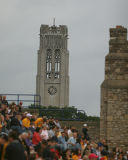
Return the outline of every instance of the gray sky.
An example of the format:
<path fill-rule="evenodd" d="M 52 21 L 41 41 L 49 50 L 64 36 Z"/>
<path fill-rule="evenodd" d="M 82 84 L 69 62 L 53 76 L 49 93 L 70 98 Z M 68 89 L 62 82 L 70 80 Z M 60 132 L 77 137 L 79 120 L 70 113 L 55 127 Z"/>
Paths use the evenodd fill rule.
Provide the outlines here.
<path fill-rule="evenodd" d="M 47 24 L 52 25 L 53 17 L 56 17 L 56 25 L 67 25 L 69 30 L 70 71 L 70 105 L 73 105 L 85 110 L 88 115 L 100 115 L 100 85 L 104 79 L 104 62 L 105 56 L 108 52 L 109 28 L 118 25 L 128 26 L 128 0 L 10 0 L 0 0 L 0 70 L 0 93 L 35 93 L 36 83 L 37 61 L 37 51 L 39 48 L 39 30 L 41 24 Z"/>

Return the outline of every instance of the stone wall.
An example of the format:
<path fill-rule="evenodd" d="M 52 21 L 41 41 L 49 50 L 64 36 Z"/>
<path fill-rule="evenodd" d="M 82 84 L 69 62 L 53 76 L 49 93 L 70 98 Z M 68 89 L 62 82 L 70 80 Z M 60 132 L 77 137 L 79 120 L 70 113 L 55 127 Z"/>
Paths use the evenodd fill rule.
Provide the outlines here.
<path fill-rule="evenodd" d="M 91 121 L 86 122 L 76 121 L 62 121 L 60 122 L 62 127 L 67 126 L 69 127 L 72 126 L 78 129 L 78 131 L 82 134 L 83 123 L 84 125 L 86 123 L 88 126 L 88 133 L 92 141 L 93 140 L 96 142 L 98 142 L 100 138 L 100 122 L 98 121 L 93 122 Z"/>
<path fill-rule="evenodd" d="M 115 28 L 110 29 L 109 53 L 106 57 L 105 60 L 105 79 L 101 86 L 101 104 L 100 125 L 100 138 L 102 139 L 106 139 L 108 144 L 110 148 L 115 147 L 119 147 L 128 150 L 128 135 L 127 137 L 128 131 L 128 48 L 127 33 L 127 29 L 121 26 L 118 26 Z"/>

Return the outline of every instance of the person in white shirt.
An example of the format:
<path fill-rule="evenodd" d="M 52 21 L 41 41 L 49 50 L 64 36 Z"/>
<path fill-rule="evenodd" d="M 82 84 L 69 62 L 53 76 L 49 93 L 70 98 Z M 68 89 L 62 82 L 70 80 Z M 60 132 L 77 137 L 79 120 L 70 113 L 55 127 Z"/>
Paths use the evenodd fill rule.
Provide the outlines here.
<path fill-rule="evenodd" d="M 45 125 L 44 124 L 42 130 L 41 135 L 42 139 L 47 140 L 48 140 L 49 137 L 48 134 L 47 126 Z"/>

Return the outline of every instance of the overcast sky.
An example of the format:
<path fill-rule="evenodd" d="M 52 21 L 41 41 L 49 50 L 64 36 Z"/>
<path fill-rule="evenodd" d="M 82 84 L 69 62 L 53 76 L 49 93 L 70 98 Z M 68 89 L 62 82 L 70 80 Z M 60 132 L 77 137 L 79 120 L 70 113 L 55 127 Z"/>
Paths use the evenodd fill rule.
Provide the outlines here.
<path fill-rule="evenodd" d="M 69 32 L 69 47 L 68 47 L 70 54 L 70 104 L 86 111 L 88 115 L 100 115 L 100 85 L 104 79 L 104 64 L 105 56 L 108 52 L 109 28 L 118 25 L 128 26 L 128 0 L 10 0 L 0 0 L 0 93 L 35 93 L 36 87 L 37 59 L 37 51 L 39 48 L 39 30 L 41 24 L 47 24 L 52 25 L 54 16 L 56 19 L 56 25 L 67 25 Z"/>

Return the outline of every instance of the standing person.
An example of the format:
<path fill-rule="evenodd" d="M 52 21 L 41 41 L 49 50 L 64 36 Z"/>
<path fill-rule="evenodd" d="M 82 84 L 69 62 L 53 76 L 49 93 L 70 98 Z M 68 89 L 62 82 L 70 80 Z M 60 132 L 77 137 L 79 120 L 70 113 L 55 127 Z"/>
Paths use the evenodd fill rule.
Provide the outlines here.
<path fill-rule="evenodd" d="M 18 106 L 19 106 L 19 112 L 22 112 L 22 106 L 23 102 L 21 101 Z"/>
<path fill-rule="evenodd" d="M 10 144 L 7 146 L 5 154 L 5 160 L 26 160 L 24 149 L 23 145 L 18 141 L 18 137 L 16 132 L 15 131 L 11 131 L 13 132 L 10 132 L 8 137 L 9 139 Z"/>
<path fill-rule="evenodd" d="M 89 136 L 88 135 L 88 129 L 87 124 L 83 124 L 83 126 L 82 131 L 85 139 L 90 140 Z"/>
<path fill-rule="evenodd" d="M 1 109 L 2 101 L 2 96 L 0 96 L 0 107 Z"/>
<path fill-rule="evenodd" d="M 3 96 L 2 104 L 4 104 L 8 106 L 8 101 L 6 100 L 6 96 Z"/>

